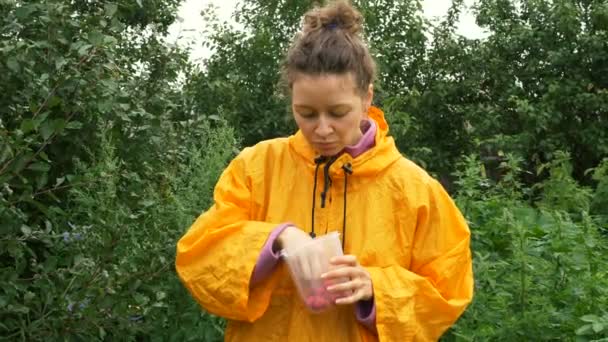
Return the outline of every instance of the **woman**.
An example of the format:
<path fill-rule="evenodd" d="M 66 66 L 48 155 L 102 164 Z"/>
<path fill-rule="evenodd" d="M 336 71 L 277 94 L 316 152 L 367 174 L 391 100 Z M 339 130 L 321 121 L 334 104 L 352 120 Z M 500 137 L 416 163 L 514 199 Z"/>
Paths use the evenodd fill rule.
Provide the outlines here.
<path fill-rule="evenodd" d="M 207 311 L 229 319 L 224 338 L 229 341 L 435 341 L 458 319 L 472 298 L 473 282 L 468 227 L 463 217 L 441 185 L 420 168 L 402 156 L 396 148 L 381 110 L 372 106 L 375 64 L 360 35 L 362 17 L 349 3 L 340 1 L 305 14 L 303 32 L 296 37 L 285 61 L 284 78 L 290 90 L 293 115 L 299 129 L 293 136 L 265 141 L 244 150 L 231 162 L 218 181 L 214 195 L 215 204 L 197 219 L 177 246 L 176 268 L 181 279 L 193 296 Z M 321 314 L 309 313 L 299 297 L 286 267 L 277 255 L 281 249 L 300 245 L 315 237 L 334 231 L 341 232 L 344 255 L 331 261 L 336 266 L 325 277 L 348 280 L 326 289 L 340 295 L 334 309 Z"/>

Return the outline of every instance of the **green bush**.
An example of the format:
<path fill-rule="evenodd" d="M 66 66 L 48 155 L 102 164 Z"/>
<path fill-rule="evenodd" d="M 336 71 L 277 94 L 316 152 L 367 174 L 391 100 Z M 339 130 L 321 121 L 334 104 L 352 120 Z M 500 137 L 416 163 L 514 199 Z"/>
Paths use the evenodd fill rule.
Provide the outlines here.
<path fill-rule="evenodd" d="M 575 202 L 590 197 L 589 189 L 581 188 L 571 179 L 569 162 L 565 154 L 556 154 L 563 156 L 540 169 L 548 168 L 550 176 L 543 184 L 539 200 L 535 202 L 528 191 L 520 187 L 519 193 L 512 192 L 517 186 L 492 183 L 482 172 L 483 166 L 477 158 L 466 158 L 458 174 L 460 189 L 456 198 L 470 224 L 472 235 L 472 249 L 474 253 L 475 300 L 455 327 L 445 336 L 445 340 L 499 340 L 503 341 L 524 340 L 575 340 L 588 341 L 608 336 L 608 328 L 601 317 L 607 313 L 605 305 L 608 301 L 608 240 L 601 233 L 601 222 L 589 215 L 588 208 Z M 504 163 L 505 173 L 503 182 L 518 178 L 516 164 Z"/>
<path fill-rule="evenodd" d="M 3 254 L 2 283 L 0 291 L 3 336 L 28 340 L 46 340 L 69 336 L 88 340 L 93 338 L 132 339 L 145 337 L 160 340 L 220 339 L 223 322 L 205 314 L 184 289 L 173 271 L 175 243 L 200 212 L 209 206 L 214 183 L 229 159 L 233 156 L 235 143 L 232 130 L 224 125 L 213 128 L 201 121 L 196 127 L 203 140 L 194 140 L 189 136 L 174 142 L 180 146 L 179 151 L 158 150 L 158 157 L 164 159 L 165 167 L 148 174 L 147 165 L 130 165 L 117 156 L 119 147 L 109 138 L 112 130 L 107 126 L 99 132 L 99 149 L 89 150 L 91 162 L 75 161 L 74 173 L 84 185 L 70 187 L 64 206 L 50 206 L 44 229 L 34 229 L 22 224 L 21 234 L 9 236 L 1 242 L 9 254 Z M 12 214 L 13 222 L 25 221 L 25 216 L 12 208 L 3 206 L 3 217 Z M 163 141 L 172 142 L 166 135 Z"/>
<path fill-rule="evenodd" d="M 161 39 L 174 17 L 177 0 L 138 2 L 71 2 L 59 1 L 1 2 L 0 37 L 0 232 L 0 340 L 84 340 L 107 339 L 133 340 L 150 339 L 163 340 L 220 339 L 223 322 L 204 313 L 186 292 L 173 271 L 175 243 L 199 213 L 210 205 L 212 189 L 219 173 L 234 154 L 237 143 L 232 129 L 225 122 L 208 119 L 218 111 L 199 113 L 192 108 L 189 94 L 181 91 L 180 77 L 191 72 L 186 51 L 167 47 Z"/>

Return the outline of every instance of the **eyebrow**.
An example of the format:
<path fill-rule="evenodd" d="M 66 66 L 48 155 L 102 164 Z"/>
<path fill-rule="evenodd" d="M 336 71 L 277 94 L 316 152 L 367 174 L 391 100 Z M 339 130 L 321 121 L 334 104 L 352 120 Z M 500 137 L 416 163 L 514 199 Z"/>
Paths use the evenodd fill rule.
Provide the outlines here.
<path fill-rule="evenodd" d="M 349 109 L 353 107 L 349 104 L 343 103 L 340 104 L 338 104 L 330 106 L 330 109 L 334 110 L 337 109 L 344 107 L 348 108 Z M 294 104 L 294 107 L 296 107 L 299 109 L 315 110 L 317 109 L 306 105 L 298 104 Z"/>

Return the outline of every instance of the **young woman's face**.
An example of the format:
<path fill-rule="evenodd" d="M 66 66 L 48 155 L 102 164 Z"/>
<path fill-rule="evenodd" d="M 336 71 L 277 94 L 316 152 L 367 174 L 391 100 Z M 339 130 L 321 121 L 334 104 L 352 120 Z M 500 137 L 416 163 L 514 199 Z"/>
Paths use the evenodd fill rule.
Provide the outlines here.
<path fill-rule="evenodd" d="M 359 123 L 367 117 L 367 110 L 371 104 L 373 96 L 373 88 L 370 84 L 367 94 L 363 96 L 357 91 L 354 77 L 349 73 L 342 75 L 321 75 L 317 76 L 299 75 L 292 85 L 292 109 L 295 120 L 299 128 L 309 143 L 322 156 L 332 156 L 337 154 L 346 146 L 356 144 L 362 136 Z"/>

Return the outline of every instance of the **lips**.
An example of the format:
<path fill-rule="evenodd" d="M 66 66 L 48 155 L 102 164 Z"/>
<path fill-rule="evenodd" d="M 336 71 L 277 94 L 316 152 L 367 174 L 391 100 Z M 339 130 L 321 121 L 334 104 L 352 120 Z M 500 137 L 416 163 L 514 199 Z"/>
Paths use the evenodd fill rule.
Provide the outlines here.
<path fill-rule="evenodd" d="M 333 154 L 334 152 L 337 148 L 338 144 L 334 143 L 319 143 L 317 144 L 316 145 L 316 149 L 320 152 L 325 155 L 328 154 Z"/>
<path fill-rule="evenodd" d="M 336 146 L 338 144 L 336 143 L 331 143 L 321 142 L 317 142 L 319 143 L 315 143 L 315 145 L 324 149 L 330 149 Z"/>

